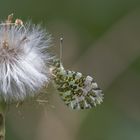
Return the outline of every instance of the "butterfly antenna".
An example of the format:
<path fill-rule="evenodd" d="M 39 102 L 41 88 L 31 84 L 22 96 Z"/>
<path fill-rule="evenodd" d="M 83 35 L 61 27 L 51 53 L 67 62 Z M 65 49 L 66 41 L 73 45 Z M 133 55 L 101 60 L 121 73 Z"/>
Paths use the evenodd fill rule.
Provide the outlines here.
<path fill-rule="evenodd" d="M 62 59 L 63 55 L 62 57 L 63 53 L 63 38 L 61 36 L 60 41 L 60 62 L 62 65 Z"/>

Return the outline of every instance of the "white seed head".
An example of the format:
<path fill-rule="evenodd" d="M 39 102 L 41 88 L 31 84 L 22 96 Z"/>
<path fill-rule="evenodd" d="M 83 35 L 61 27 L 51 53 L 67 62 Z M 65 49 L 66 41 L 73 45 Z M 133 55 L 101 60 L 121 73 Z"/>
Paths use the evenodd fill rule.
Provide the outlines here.
<path fill-rule="evenodd" d="M 21 101 L 30 96 L 34 96 L 43 86 L 49 82 L 49 76 L 50 78 L 49 69 L 49 64 L 50 56 L 47 52 L 47 49 L 50 45 L 51 37 L 44 30 L 43 31 L 39 25 L 33 25 L 30 23 L 26 23 L 24 26 L 20 24 L 20 25 L 16 24 L 14 25 L 9 25 L 3 22 L 0 26 L 0 99 L 6 101 L 6 102 L 17 101 Z M 19 19 L 18 22 L 19 24 Z M 17 19 L 16 22 L 17 23 Z"/>

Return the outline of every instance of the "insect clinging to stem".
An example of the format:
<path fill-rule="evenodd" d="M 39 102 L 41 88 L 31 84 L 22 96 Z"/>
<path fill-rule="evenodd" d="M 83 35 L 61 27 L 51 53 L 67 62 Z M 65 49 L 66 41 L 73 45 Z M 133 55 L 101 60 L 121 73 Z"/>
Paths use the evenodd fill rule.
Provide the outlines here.
<path fill-rule="evenodd" d="M 82 73 L 69 70 L 65 70 L 62 63 L 62 46 L 63 38 L 60 38 L 60 57 L 59 59 L 55 59 L 53 60 L 53 64 L 51 70 L 53 81 L 58 91 L 60 96 L 67 106 L 68 106 L 73 109 L 89 109 L 99 104 L 103 101 L 103 96 L 102 91 L 98 86 L 97 84 L 91 76 L 84 76 Z"/>

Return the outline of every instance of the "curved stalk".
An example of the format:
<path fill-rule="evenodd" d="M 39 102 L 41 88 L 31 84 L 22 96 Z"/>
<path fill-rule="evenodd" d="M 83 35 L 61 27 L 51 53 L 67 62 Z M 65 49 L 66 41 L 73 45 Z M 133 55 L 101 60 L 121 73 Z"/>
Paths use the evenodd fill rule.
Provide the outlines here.
<path fill-rule="evenodd" d="M 6 107 L 6 103 L 2 102 L 0 102 L 0 140 L 5 140 L 5 119 Z"/>

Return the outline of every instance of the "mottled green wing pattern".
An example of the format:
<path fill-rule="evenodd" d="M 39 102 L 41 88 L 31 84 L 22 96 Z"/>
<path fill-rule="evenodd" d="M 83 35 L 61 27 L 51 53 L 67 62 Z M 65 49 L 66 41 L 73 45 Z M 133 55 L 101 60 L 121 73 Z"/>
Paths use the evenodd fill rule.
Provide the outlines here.
<path fill-rule="evenodd" d="M 98 86 L 96 82 L 94 81 L 92 77 L 88 76 L 84 76 L 81 74 L 83 73 L 66 70 L 65 70 L 59 60 L 55 60 L 53 63 L 52 73 L 54 78 L 54 82 L 58 91 L 59 91 L 60 96 L 67 106 L 68 105 L 70 108 L 75 109 L 87 109 L 91 108 L 97 104 L 100 104 L 103 100 L 103 96 L 102 91 Z"/>

